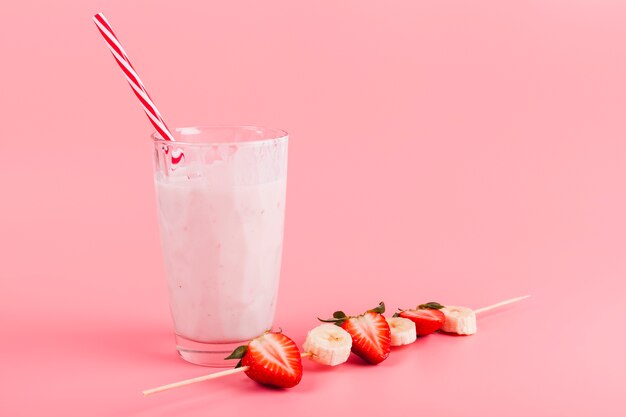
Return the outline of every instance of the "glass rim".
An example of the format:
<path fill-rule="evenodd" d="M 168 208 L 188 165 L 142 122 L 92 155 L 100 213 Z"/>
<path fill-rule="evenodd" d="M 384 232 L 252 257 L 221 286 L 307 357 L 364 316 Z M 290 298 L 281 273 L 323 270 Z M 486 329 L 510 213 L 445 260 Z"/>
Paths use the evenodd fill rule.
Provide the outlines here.
<path fill-rule="evenodd" d="M 243 147 L 254 146 L 258 146 L 278 141 L 282 142 L 287 140 L 289 135 L 286 131 L 276 128 L 270 128 L 262 126 L 250 125 L 202 125 L 198 126 L 193 126 L 177 127 L 170 129 L 173 134 L 180 133 L 190 135 L 198 134 L 213 129 L 229 129 L 254 130 L 274 133 L 261 139 L 256 139 L 240 141 L 211 141 L 191 142 L 178 140 L 174 141 L 166 140 L 158 131 L 154 131 L 150 136 L 155 144 L 171 146 L 195 146 L 199 147 L 206 146 L 235 145 Z"/>

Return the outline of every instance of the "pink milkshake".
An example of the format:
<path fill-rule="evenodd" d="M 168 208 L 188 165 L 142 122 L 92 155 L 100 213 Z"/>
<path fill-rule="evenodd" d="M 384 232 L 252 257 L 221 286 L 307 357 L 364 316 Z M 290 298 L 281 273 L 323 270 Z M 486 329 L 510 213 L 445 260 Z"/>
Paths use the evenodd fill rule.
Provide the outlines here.
<path fill-rule="evenodd" d="M 170 304 L 179 353 L 185 360 L 204 365 L 229 365 L 224 359 L 232 347 L 257 336 L 272 327 L 280 274 L 286 187 L 287 135 L 282 131 L 250 127 L 223 127 L 219 128 L 191 128 L 175 130 L 176 143 L 155 140 L 155 178 L 163 255 L 170 297 Z M 177 159 L 182 151 L 180 162 L 174 163 Z"/>

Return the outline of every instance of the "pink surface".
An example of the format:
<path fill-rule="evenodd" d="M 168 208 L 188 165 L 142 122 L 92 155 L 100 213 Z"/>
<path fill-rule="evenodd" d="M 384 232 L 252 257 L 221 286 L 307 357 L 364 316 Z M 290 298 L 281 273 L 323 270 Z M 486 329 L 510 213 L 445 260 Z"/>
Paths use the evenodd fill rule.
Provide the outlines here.
<path fill-rule="evenodd" d="M 328 1 L 316 2 L 98 1 L 10 2 L 0 14 L 2 144 L 0 226 L 1 277 L 0 416 L 105 416 L 226 415 L 323 415 L 524 416 L 623 416 L 626 369 L 624 336 L 626 253 L 626 54 L 626 4 L 616 1 Z M 479 318 L 479 333 L 471 337 L 431 336 L 393 352 L 387 361 L 373 368 L 354 360 L 333 370 L 306 363 L 302 384 L 290 391 L 267 390 L 240 375 L 143 399 L 140 390 L 207 372 L 175 357 L 159 248 L 147 122 L 91 20 L 94 12 L 105 12 L 170 125 L 255 124 L 285 128 L 291 135 L 284 265 L 276 323 L 301 344 L 308 328 L 337 308 L 356 313 L 385 300 L 391 309 L 430 300 L 476 307 L 526 293 L 534 295 L 528 301 Z"/>

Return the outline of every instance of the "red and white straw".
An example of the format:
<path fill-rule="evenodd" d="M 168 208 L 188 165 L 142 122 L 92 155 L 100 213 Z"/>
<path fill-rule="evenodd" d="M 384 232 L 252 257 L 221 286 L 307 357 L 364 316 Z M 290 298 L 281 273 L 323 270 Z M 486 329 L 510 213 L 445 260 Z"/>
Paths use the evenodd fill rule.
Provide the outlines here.
<path fill-rule="evenodd" d="M 148 93 L 143 83 L 131 63 L 126 53 L 107 20 L 101 12 L 93 16 L 93 20 L 106 42 L 113 56 L 123 72 L 134 93 L 137 97 L 150 121 L 162 138 L 169 141 L 175 141 L 164 120 Z M 182 156 L 180 152 L 178 155 L 172 155 L 172 162 L 177 164 Z"/>

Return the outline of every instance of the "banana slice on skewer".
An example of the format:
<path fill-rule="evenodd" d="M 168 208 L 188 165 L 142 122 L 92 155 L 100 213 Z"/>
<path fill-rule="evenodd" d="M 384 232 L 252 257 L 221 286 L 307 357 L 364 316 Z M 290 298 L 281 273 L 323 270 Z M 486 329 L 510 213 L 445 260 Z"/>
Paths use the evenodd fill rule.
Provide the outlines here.
<path fill-rule="evenodd" d="M 441 330 L 445 332 L 463 335 L 470 335 L 476 333 L 477 329 L 476 318 L 476 313 L 470 308 L 459 306 L 447 306 L 440 310 L 445 316 L 445 321 Z"/>
<path fill-rule="evenodd" d="M 326 365 L 334 366 L 346 362 L 350 354 L 352 345 L 352 339 L 349 333 L 342 328 L 333 324 L 326 323 L 318 326 L 308 332 L 305 342 L 303 346 L 304 351 L 311 354 L 310 358 L 319 363 Z"/>
<path fill-rule="evenodd" d="M 391 332 L 391 346 L 398 346 L 407 345 L 415 342 L 417 337 L 416 332 L 416 327 L 413 321 L 400 317 L 388 317 L 386 319 L 389 325 Z"/>

